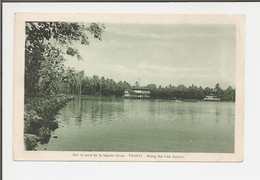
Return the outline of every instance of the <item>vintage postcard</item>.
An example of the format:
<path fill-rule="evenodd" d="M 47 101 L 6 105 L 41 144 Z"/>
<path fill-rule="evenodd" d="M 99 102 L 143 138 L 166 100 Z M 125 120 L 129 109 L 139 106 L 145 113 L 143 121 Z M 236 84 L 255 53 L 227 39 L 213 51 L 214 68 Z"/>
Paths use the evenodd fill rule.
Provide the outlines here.
<path fill-rule="evenodd" d="M 71 161 L 213 161 L 238 162 L 243 161 L 243 127 L 244 105 L 244 68 L 245 46 L 245 15 L 211 15 L 207 14 L 199 15 L 149 14 L 59 14 L 17 13 L 15 19 L 14 129 L 13 160 Z"/>

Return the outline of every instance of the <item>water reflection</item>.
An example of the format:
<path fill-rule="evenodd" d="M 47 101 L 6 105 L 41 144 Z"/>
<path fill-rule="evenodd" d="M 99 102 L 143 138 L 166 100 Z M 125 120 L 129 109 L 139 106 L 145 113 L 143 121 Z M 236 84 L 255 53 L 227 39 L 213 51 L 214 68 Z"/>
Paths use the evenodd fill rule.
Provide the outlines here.
<path fill-rule="evenodd" d="M 156 101 L 150 101 L 149 106 L 149 111 L 151 118 L 149 119 L 156 117 L 154 116 L 160 112 L 157 112 L 156 105 Z"/>
<path fill-rule="evenodd" d="M 77 126 L 80 126 L 81 125 L 82 117 L 82 112 L 84 104 L 83 106 L 82 102 L 82 98 L 80 97 L 78 97 L 78 102 L 76 104 L 77 108 L 76 106 L 75 111 L 76 112 L 74 116 L 75 118 L 75 122 Z"/>
<path fill-rule="evenodd" d="M 200 102 L 196 103 L 186 102 L 179 103 L 174 101 L 152 100 L 137 100 L 114 98 L 105 98 L 81 96 L 70 102 L 61 111 L 57 118 L 60 123 L 60 128 L 56 129 L 55 133 L 59 138 L 55 139 L 51 138 L 47 148 L 49 150 L 84 150 L 129 151 L 143 151 L 196 152 L 233 152 L 234 148 L 234 129 L 235 107 L 234 103 L 216 102 Z"/>

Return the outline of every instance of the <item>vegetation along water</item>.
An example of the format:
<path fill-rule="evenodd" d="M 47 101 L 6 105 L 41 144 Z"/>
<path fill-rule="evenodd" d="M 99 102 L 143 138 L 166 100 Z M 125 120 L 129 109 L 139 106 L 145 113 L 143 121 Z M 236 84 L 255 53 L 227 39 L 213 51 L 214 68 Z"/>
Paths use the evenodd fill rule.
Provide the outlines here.
<path fill-rule="evenodd" d="M 170 127 L 174 129 L 179 128 L 176 132 L 196 133 L 192 131 L 200 131 L 204 126 L 198 127 L 204 123 L 210 123 L 208 126 L 219 125 L 219 138 L 225 142 L 219 146 L 224 148 L 224 152 L 231 152 L 232 148 L 228 146 L 228 142 L 232 142 L 233 137 L 229 134 L 225 140 L 223 135 L 227 133 L 233 132 L 232 127 L 224 126 L 223 122 L 218 120 L 221 112 L 226 113 L 231 120 L 235 118 L 230 109 L 234 108 L 234 103 L 222 102 L 216 102 L 214 105 L 209 102 L 199 102 L 195 104 L 184 102 L 183 106 L 172 100 L 201 100 L 207 95 L 214 94 L 219 97 L 222 101 L 235 101 L 235 89 L 229 87 L 223 90 L 219 83 L 213 88 L 192 85 L 187 87 L 183 85 L 171 85 L 164 87 L 151 84 L 144 87 L 151 90 L 151 100 L 145 101 L 130 100 L 122 99 L 125 90 L 134 87 L 125 81 L 116 82 L 112 79 L 97 76 L 87 77 L 83 71 L 79 71 L 69 67 L 64 66 L 65 59 L 64 54 L 83 60 L 79 51 L 75 48 L 74 44 L 89 45 L 89 37 L 92 36 L 100 41 L 105 29 L 105 25 L 100 23 L 92 23 L 88 24 L 61 22 L 26 22 L 25 63 L 25 88 L 24 131 L 25 148 L 28 150 L 35 150 L 38 143 L 44 144 L 48 143 L 53 132 L 63 131 L 61 127 L 63 123 L 70 123 L 74 120 L 85 127 L 91 124 L 101 129 L 92 129 L 92 131 L 97 130 L 100 134 L 93 135 L 89 128 L 87 135 L 82 136 L 77 131 L 81 132 L 78 125 L 74 130 L 75 134 L 69 134 L 72 138 L 63 137 L 70 141 L 78 136 L 89 140 L 88 143 L 95 143 L 100 138 L 108 143 L 106 148 L 100 146 L 100 144 L 92 144 L 91 149 L 79 146 L 78 149 L 87 150 L 113 150 L 112 145 L 120 147 L 112 143 L 108 146 L 109 140 L 102 139 L 102 133 L 109 138 L 116 138 L 115 133 L 124 132 L 132 126 L 136 134 L 131 134 L 133 138 L 138 137 L 142 139 L 151 138 L 155 136 L 154 132 L 158 132 L 158 136 L 166 138 L 164 142 L 168 142 L 166 132 L 170 135 L 173 136 L 170 132 Z M 124 134 L 129 143 L 129 150 L 133 149 L 135 142 L 128 138 L 130 134 Z M 94 99 L 84 97 L 80 100 L 78 95 L 98 96 L 100 98 Z M 164 126 L 168 127 L 168 131 L 163 131 L 155 128 L 157 124 L 160 129 L 163 125 L 158 122 L 164 123 Z M 195 121 L 195 117 L 199 122 L 186 129 L 182 129 L 186 125 Z M 202 114 L 206 111 L 210 111 L 212 116 L 208 117 L 202 117 L 198 114 Z M 161 150 L 152 144 L 139 150 L 148 150 L 149 147 Z M 176 124 L 180 115 L 183 116 L 182 120 L 183 126 Z M 189 141 L 193 140 L 188 137 L 175 136 L 181 140 L 185 139 Z M 200 142 L 204 141 L 202 134 L 197 134 Z M 201 108 L 197 111 L 189 112 L 198 105 Z M 211 134 L 204 134 L 211 138 L 218 138 L 218 137 Z M 137 132 L 147 130 L 148 134 L 139 134 Z M 62 145 L 60 150 L 67 150 L 70 149 Z M 146 125 L 147 121 L 152 121 L 151 127 Z M 75 114 L 74 111 L 84 111 L 84 113 Z M 211 110 L 206 110 L 208 106 L 212 106 Z M 80 106 L 78 110 L 76 106 L 79 102 Z M 180 107 L 184 108 L 186 114 L 182 111 Z M 228 109 L 221 109 L 222 105 Z M 121 129 L 116 125 L 122 125 Z M 206 151 L 212 151 L 209 149 L 203 149 Z M 105 121 L 112 121 L 110 124 Z M 130 107 L 134 107 L 132 112 Z M 72 117 L 68 114 L 72 112 Z M 127 124 L 122 124 L 123 120 Z M 220 131 L 221 127 L 224 132 Z M 211 128 L 206 131 L 210 132 Z M 95 115 L 98 111 L 99 115 Z M 146 114 L 146 118 L 142 117 Z"/>

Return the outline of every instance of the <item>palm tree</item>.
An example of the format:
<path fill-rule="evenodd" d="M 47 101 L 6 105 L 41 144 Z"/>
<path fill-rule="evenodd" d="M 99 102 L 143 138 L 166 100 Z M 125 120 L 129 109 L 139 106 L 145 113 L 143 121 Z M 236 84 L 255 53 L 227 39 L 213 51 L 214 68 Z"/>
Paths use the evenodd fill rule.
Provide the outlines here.
<path fill-rule="evenodd" d="M 79 72 L 78 75 L 79 89 L 79 93 L 81 96 L 82 92 L 82 88 L 81 90 L 82 86 L 82 80 L 84 77 L 84 70 L 83 70 Z"/>

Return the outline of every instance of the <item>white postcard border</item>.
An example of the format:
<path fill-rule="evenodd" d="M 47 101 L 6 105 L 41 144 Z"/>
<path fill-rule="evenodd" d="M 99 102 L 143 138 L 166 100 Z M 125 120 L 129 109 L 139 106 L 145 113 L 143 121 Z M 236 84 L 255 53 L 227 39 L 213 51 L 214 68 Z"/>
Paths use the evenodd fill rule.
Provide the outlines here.
<path fill-rule="evenodd" d="M 150 14 L 81 14 L 45 13 L 19 13 L 15 15 L 15 54 L 14 77 L 14 105 L 13 154 L 13 160 L 20 160 L 55 161 L 206 161 L 239 162 L 243 161 L 243 146 L 244 92 L 244 79 L 245 35 L 245 15 L 202 15 Z M 71 22 L 75 21 L 82 22 L 127 23 L 155 23 L 166 24 L 170 23 L 187 24 L 200 24 L 204 23 L 211 24 L 234 24 L 237 26 L 236 73 L 236 101 L 235 134 L 235 153 L 178 153 L 174 152 L 170 153 L 154 152 L 155 153 L 141 152 L 90 152 L 86 151 L 82 152 L 78 151 L 74 152 L 68 151 L 25 151 L 23 141 L 23 132 L 24 126 L 23 122 L 24 106 L 24 65 L 25 33 L 25 21 L 62 21 Z"/>

